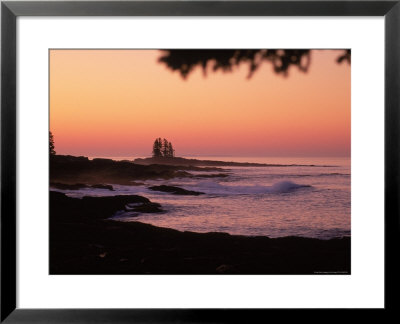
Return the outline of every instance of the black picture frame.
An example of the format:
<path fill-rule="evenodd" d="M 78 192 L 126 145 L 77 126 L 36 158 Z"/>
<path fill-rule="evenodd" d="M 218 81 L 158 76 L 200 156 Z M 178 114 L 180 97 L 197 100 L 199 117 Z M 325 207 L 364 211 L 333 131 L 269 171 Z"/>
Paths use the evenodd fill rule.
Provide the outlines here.
<path fill-rule="evenodd" d="M 20 309 L 16 308 L 16 181 L 16 52 L 16 19 L 20 16 L 380 16 L 385 18 L 385 306 L 384 310 L 376 310 L 378 316 L 396 311 L 398 304 L 398 287 L 399 266 L 395 264 L 399 254 L 400 210 L 399 174 L 400 152 L 399 138 L 400 122 L 400 1 L 262 1 L 52 1 L 1 1 L 1 8 L 1 322 L 12 323 L 84 323 L 179 322 L 186 323 L 209 322 L 258 322 L 257 318 L 264 322 L 270 314 L 280 310 L 254 309 L 250 310 L 238 309 L 98 309 Z M 297 310 L 298 313 L 304 314 L 305 310 Z"/>

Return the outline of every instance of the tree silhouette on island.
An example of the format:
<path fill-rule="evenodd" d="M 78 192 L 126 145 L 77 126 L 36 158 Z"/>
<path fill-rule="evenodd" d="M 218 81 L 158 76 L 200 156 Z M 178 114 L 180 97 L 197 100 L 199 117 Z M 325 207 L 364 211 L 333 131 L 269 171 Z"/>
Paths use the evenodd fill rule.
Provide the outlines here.
<path fill-rule="evenodd" d="M 164 138 L 163 139 L 159 138 L 157 138 L 154 142 L 153 146 L 152 157 L 158 158 L 161 157 L 171 158 L 175 156 L 175 150 L 174 150 L 171 142 Z"/>

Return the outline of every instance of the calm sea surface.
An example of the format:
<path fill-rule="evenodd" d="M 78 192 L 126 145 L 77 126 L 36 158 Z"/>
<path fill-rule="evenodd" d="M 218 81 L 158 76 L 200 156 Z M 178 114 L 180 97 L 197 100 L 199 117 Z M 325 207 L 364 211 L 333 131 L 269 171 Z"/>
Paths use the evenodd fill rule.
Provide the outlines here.
<path fill-rule="evenodd" d="M 351 204 L 350 199 L 351 193 L 350 158 L 298 158 L 214 157 L 194 157 L 198 159 L 205 159 L 222 161 L 253 162 L 286 165 L 284 166 L 258 167 L 223 167 L 224 171 L 200 172 L 190 172 L 194 174 L 212 174 L 224 172 L 230 175 L 224 178 L 180 178 L 169 180 L 157 180 L 147 181 L 141 186 L 128 186 L 114 185 L 115 192 L 101 189 L 84 189 L 76 191 L 58 190 L 74 197 L 81 197 L 85 195 L 100 196 L 123 194 L 136 194 L 144 196 L 155 202 L 160 203 L 166 212 L 159 214 L 140 214 L 120 211 L 112 218 L 121 221 L 139 221 L 163 227 L 168 227 L 184 231 L 207 232 L 224 232 L 243 235 L 263 235 L 271 237 L 291 236 L 291 235 L 326 239 L 350 235 Z M 186 189 L 204 192 L 206 195 L 194 196 L 180 196 L 148 190 L 149 185 L 175 185 Z M 114 160 L 131 159 L 134 157 L 119 157 Z"/>

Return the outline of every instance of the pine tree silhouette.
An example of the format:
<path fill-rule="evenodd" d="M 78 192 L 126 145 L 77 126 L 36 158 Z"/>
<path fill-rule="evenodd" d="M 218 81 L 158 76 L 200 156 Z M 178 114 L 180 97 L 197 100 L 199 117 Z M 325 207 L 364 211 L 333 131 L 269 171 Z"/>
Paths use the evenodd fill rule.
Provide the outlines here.
<path fill-rule="evenodd" d="M 152 156 L 155 157 L 174 157 L 175 153 L 175 151 L 171 142 L 164 138 L 163 139 L 159 138 L 158 138 L 154 141 L 153 145 Z"/>
<path fill-rule="evenodd" d="M 56 155 L 55 147 L 54 142 L 54 138 L 52 133 L 50 130 L 49 135 L 49 149 L 50 155 Z"/>

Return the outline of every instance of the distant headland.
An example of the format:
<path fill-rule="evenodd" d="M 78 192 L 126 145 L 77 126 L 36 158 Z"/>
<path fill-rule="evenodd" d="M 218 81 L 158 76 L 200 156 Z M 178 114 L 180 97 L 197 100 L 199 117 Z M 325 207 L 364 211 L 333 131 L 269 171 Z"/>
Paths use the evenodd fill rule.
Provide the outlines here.
<path fill-rule="evenodd" d="M 186 166 L 199 166 L 219 167 L 226 166 L 255 167 L 278 167 L 301 166 L 317 166 L 315 165 L 310 165 L 288 164 L 272 164 L 262 163 L 240 162 L 226 161 L 210 160 L 206 160 L 192 159 L 180 157 L 165 157 L 160 157 L 138 158 L 133 160 L 133 163 L 141 165 L 146 165 L 159 164 L 163 165 Z"/>

